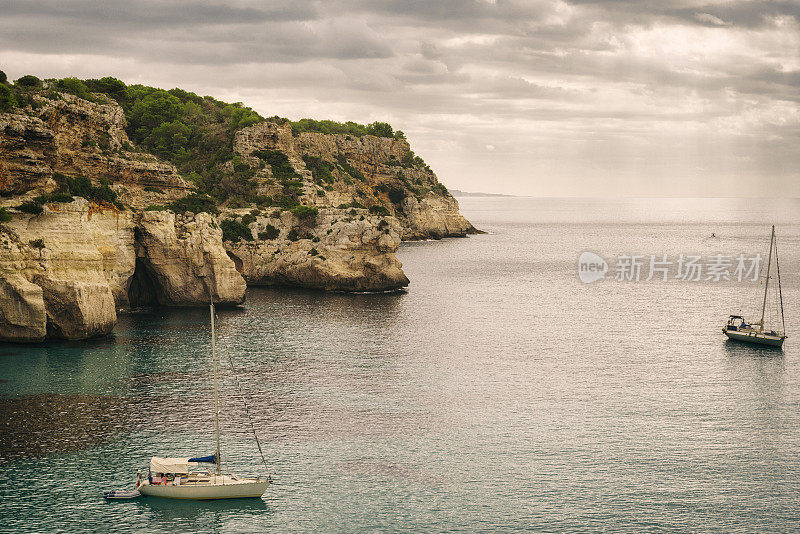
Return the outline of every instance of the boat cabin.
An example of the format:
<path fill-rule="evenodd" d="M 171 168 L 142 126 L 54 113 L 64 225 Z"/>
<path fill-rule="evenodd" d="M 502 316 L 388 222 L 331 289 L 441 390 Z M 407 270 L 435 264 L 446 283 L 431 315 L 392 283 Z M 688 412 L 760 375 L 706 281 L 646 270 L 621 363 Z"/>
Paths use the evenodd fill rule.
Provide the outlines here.
<path fill-rule="evenodd" d="M 744 329 L 752 327 L 748 324 L 742 316 L 736 315 L 730 315 L 728 321 L 726 325 L 726 329 L 731 331 L 735 331 Z"/>

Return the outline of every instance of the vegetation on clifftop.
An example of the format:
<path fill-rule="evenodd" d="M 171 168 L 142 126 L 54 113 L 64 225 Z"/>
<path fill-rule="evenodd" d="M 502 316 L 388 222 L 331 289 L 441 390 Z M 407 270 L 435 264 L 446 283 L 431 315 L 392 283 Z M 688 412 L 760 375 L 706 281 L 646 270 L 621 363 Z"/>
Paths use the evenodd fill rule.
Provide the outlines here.
<path fill-rule="evenodd" d="M 255 178 L 258 170 L 233 153 L 233 142 L 237 130 L 265 121 L 291 125 L 294 135 L 311 132 L 359 137 L 371 135 L 383 138 L 405 139 L 405 135 L 387 123 L 378 121 L 365 125 L 352 122 L 306 119 L 292 122 L 277 116 L 265 118 L 241 103 L 228 103 L 177 88 L 168 90 L 141 85 L 128 85 L 113 77 L 82 80 L 74 77 L 42 80 L 32 75 L 24 75 L 11 84 L 0 70 L 0 112 L 22 107 L 30 112 L 43 107 L 42 98 L 58 100 L 64 92 L 99 104 L 118 103 L 124 111 L 127 122 L 126 132 L 137 148 L 125 142 L 120 151 L 146 151 L 172 163 L 182 176 L 196 185 L 198 193 L 170 205 L 150 207 L 183 211 L 219 213 L 219 203 L 235 208 L 253 205 L 261 208 L 272 206 L 291 210 L 300 205 L 306 195 L 326 196 L 326 191 L 333 191 L 336 181 L 343 181 L 346 186 L 357 184 L 362 202 L 366 197 L 364 186 L 377 186 L 367 179 L 364 167 L 340 154 L 335 161 L 325 161 L 318 157 L 303 154 L 305 165 L 311 171 L 316 187 L 307 190 L 300 175 L 291 165 L 286 155 L 280 151 L 264 149 L 251 154 L 263 162 L 259 168 L 269 164 L 275 184 L 280 186 L 280 194 L 273 191 L 267 196 L 258 193 L 259 185 Z M 392 155 L 389 165 L 398 167 L 396 182 L 374 192 L 389 193 L 389 202 L 399 206 L 403 198 L 412 194 L 418 197 L 430 190 L 446 195 L 446 189 L 417 176 L 413 181 L 406 179 L 405 169 L 430 170 L 423 160 L 409 150 L 401 157 Z M 101 201 L 116 202 L 116 194 L 105 183 L 93 188 L 86 178 L 74 177 L 80 184 L 63 183 L 60 192 Z M 106 152 L 110 149 L 107 138 L 87 141 Z M 85 190 L 73 191 L 79 185 Z M 164 193 L 149 187 L 151 192 Z"/>
<path fill-rule="evenodd" d="M 343 123 L 330 120 L 316 120 L 306 118 L 291 122 L 292 130 L 294 135 L 298 135 L 305 132 L 312 132 L 328 134 L 344 134 L 359 137 L 366 135 L 371 135 L 388 138 L 405 139 L 404 133 L 400 130 L 394 131 L 391 125 L 387 123 L 377 121 L 367 125 L 363 125 L 350 121 Z"/>

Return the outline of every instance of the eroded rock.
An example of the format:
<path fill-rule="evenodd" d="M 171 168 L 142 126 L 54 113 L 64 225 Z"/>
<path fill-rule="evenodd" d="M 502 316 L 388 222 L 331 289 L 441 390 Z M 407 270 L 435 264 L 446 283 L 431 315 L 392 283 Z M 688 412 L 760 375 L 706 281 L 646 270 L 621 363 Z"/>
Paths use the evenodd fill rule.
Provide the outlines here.
<path fill-rule="evenodd" d="M 3 340 L 15 342 L 39 342 L 44 340 L 46 336 L 46 315 L 42 288 L 30 282 L 23 277 L 18 275 L 11 274 L 0 278 L 0 335 Z"/>
<path fill-rule="evenodd" d="M 255 237 L 270 225 L 280 229 L 279 237 L 249 242 L 225 243 L 228 250 L 237 261 L 237 266 L 249 285 L 286 285 L 328 290 L 351 291 L 384 291 L 402 288 L 409 283 L 395 254 L 400 243 L 400 227 L 395 219 L 368 215 L 365 210 L 356 210 L 354 215 L 342 214 L 336 209 L 321 210 L 313 223 L 301 221 L 286 211 L 279 218 L 259 217 L 250 227 Z M 293 230 L 297 240 L 288 239 Z"/>
<path fill-rule="evenodd" d="M 209 292 L 215 303 L 222 305 L 236 305 L 244 302 L 246 284 L 222 245 L 222 233 L 212 217 L 207 213 L 179 215 L 169 212 L 148 211 L 142 213 L 137 241 L 138 257 L 142 259 L 154 286 L 158 303 L 169 306 L 195 306 L 209 301 Z"/>
<path fill-rule="evenodd" d="M 44 329 L 48 338 L 81 339 L 108 334 L 116 323 L 116 314 L 113 294 L 104 268 L 104 257 L 97 245 L 94 235 L 96 228 L 119 216 L 109 209 L 104 215 L 99 208 L 93 208 L 85 199 L 77 199 L 71 203 L 47 205 L 40 216 L 16 215 L 12 221 L 4 225 L 0 244 L 4 252 L 0 255 L 0 276 L 5 282 L 25 289 L 24 295 L 28 296 L 26 307 L 36 312 L 27 314 L 30 319 L 28 327 L 39 339 Z M 105 263 L 113 268 L 132 271 L 132 265 L 127 265 L 123 257 L 115 263 Z M 0 336 L 6 339 L 15 338 L 14 329 L 9 325 L 0 330 Z M 39 313 L 39 292 L 41 290 L 45 316 Z M 132 227 L 122 224 L 122 232 Z M 120 215 L 125 221 L 131 215 Z M 40 290 L 33 289 L 30 284 L 37 286 Z M 20 278 L 28 283 L 22 285 Z"/>

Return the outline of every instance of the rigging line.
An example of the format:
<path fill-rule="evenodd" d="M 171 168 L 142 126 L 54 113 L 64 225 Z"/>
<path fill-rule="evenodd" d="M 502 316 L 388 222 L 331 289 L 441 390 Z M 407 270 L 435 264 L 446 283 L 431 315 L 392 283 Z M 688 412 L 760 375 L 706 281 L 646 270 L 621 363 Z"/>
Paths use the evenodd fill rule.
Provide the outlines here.
<path fill-rule="evenodd" d="M 268 476 L 269 474 L 269 469 L 266 462 L 262 447 L 259 440 L 247 402 L 242 392 L 241 384 L 229 351 L 228 354 L 228 358 L 233 375 L 236 382 L 238 393 L 241 400 L 244 405 L 247 416 L 263 463 L 264 465 Z"/>
<path fill-rule="evenodd" d="M 778 260 L 777 241 L 776 239 L 775 246 L 775 252 L 776 266 L 778 282 L 778 289 L 780 305 L 780 311 L 781 319 L 783 334 L 786 334 L 785 324 L 785 320 L 783 307 L 782 292 L 781 284 L 780 269 Z"/>

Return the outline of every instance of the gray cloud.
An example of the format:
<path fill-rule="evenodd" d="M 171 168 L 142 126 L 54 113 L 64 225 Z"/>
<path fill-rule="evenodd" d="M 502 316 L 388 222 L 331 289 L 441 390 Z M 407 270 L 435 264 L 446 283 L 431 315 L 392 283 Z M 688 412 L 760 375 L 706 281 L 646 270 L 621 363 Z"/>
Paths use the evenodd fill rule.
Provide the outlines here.
<path fill-rule="evenodd" d="M 157 28 L 188 27 L 198 24 L 224 24 L 239 23 L 252 24 L 269 21 L 308 20 L 317 18 L 314 4 L 288 1 L 254 2 L 249 5 L 223 5 L 218 2 L 194 0 L 182 2 L 165 2 L 157 0 L 105 0 L 101 3 L 91 0 L 54 1 L 50 0 L 0 0 L 0 11 L 4 18 L 23 18 L 70 22 L 89 25 L 97 23 L 109 24 L 129 30 L 136 30 Z"/>
<path fill-rule="evenodd" d="M 453 187 L 481 189 L 480 180 L 492 168 L 505 178 L 501 190 L 532 193 L 556 186 L 555 194 L 575 193 L 580 176 L 615 177 L 613 192 L 653 192 L 637 172 L 657 172 L 638 161 L 661 162 L 658 174 L 680 176 L 672 184 L 686 189 L 686 194 L 706 194 L 696 169 L 719 176 L 740 177 L 743 195 L 772 173 L 788 189 L 781 194 L 800 194 L 800 173 L 800 157 L 796 152 L 800 122 L 800 3 L 636 0 L 380 0 L 177 2 L 149 0 L 110 1 L 0 0 L 0 67 L 13 78 L 29 72 L 42 76 L 117 76 L 132 82 L 185 87 L 196 92 L 248 103 L 267 115 L 331 117 L 340 120 L 389 120 L 409 134 L 416 148 Z"/>

